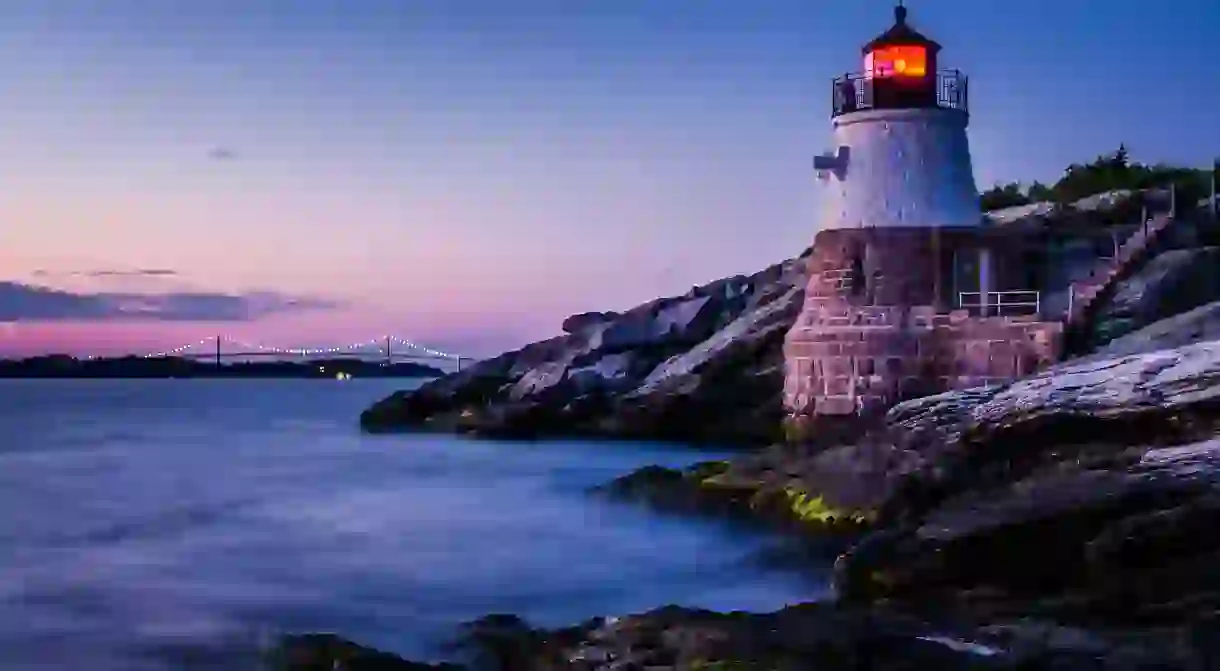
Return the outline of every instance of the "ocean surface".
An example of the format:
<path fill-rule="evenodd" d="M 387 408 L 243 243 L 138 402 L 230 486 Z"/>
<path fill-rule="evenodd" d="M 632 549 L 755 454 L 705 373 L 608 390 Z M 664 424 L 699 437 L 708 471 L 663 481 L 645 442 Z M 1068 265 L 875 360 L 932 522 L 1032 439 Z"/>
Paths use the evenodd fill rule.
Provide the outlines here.
<path fill-rule="evenodd" d="M 823 582 L 816 576 L 763 561 L 779 539 L 717 522 L 662 515 L 588 495 L 587 488 L 646 464 L 682 465 L 718 455 L 677 446 L 589 441 L 510 443 L 431 435 L 365 436 L 356 429 L 359 410 L 410 380 L 204 380 L 0 380 L 0 670 L 80 669 L 121 671 L 256 668 L 255 651 L 279 634 L 326 631 L 401 654 L 433 659 L 459 623 L 492 612 L 515 612 L 538 624 L 563 625 L 597 615 L 633 612 L 670 603 L 726 609 L 769 610 L 820 596 Z"/>

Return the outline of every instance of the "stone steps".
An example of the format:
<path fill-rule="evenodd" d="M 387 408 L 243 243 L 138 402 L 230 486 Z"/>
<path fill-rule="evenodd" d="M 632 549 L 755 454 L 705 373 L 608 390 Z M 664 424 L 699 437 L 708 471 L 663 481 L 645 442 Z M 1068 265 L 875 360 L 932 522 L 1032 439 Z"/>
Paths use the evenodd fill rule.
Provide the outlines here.
<path fill-rule="evenodd" d="M 1094 270 L 1086 280 L 1072 284 L 1073 299 L 1071 309 L 1066 320 L 1070 329 L 1077 332 L 1083 332 L 1092 316 L 1092 310 L 1099 299 L 1138 267 L 1151 247 L 1160 239 L 1160 235 L 1177 220 L 1171 213 L 1163 213 L 1154 217 L 1124 241 L 1116 255 Z"/>

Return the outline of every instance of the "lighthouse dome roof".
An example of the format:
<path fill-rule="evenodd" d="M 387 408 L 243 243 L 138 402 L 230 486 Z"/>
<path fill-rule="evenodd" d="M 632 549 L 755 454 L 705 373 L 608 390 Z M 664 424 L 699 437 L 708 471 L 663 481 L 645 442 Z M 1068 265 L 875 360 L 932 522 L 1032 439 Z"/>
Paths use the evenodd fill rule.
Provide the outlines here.
<path fill-rule="evenodd" d="M 912 45 L 924 46 L 930 51 L 935 52 L 941 50 L 941 45 L 913 28 L 906 22 L 907 8 L 899 4 L 895 9 L 895 23 L 883 33 L 869 42 L 862 48 L 862 52 L 866 54 L 885 46 Z"/>

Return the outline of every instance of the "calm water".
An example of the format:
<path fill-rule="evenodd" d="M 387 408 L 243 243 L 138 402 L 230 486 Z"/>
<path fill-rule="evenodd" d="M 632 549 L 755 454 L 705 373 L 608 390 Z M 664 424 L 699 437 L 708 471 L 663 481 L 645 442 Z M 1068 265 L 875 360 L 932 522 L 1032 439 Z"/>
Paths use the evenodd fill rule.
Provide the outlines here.
<path fill-rule="evenodd" d="M 814 579 L 763 566 L 757 556 L 774 540 L 719 525 L 658 515 L 587 496 L 585 489 L 645 463 L 680 465 L 710 456 L 670 446 L 593 442 L 503 443 L 438 436 L 362 436 L 355 428 L 359 410 L 404 382 L 160 380 L 148 381 L 0 381 L 0 669 L 248 669 L 245 653 L 278 632 L 333 631 L 367 644 L 412 655 L 431 656 L 457 623 L 491 612 L 516 612 L 541 623 L 564 624 L 595 615 L 636 611 L 672 602 L 716 608 L 770 609 L 818 595 Z"/>

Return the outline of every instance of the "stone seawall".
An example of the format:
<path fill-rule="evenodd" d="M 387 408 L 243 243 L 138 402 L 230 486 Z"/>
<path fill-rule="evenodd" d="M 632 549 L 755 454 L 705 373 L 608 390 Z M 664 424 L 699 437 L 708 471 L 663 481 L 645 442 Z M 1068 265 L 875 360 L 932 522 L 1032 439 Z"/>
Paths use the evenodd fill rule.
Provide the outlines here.
<path fill-rule="evenodd" d="M 840 415 L 881 410 L 902 399 L 957 389 L 1008 382 L 1055 362 L 1061 344 L 1062 324 L 1021 317 L 972 317 L 964 310 L 938 314 L 932 305 L 908 308 L 840 306 L 803 314 L 797 326 L 789 333 L 785 346 L 785 406 L 797 414 Z"/>

